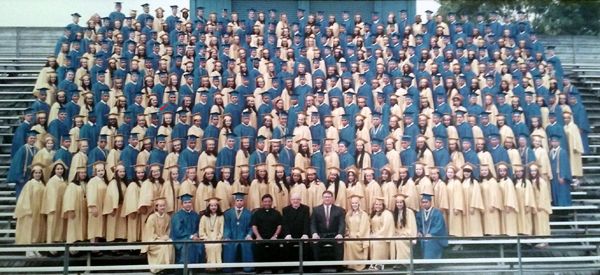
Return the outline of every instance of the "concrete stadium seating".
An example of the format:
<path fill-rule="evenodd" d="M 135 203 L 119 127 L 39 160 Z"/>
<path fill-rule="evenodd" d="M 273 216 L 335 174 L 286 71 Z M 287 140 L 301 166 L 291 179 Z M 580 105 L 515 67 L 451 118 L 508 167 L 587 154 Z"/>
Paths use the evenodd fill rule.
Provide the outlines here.
<path fill-rule="evenodd" d="M 12 218 L 15 203 L 14 194 L 14 185 L 5 181 L 11 157 L 10 148 L 14 128 L 19 122 L 19 114 L 33 101 L 32 90 L 38 72 L 45 60 L 45 56 L 53 51 L 54 44 L 60 33 L 60 29 L 31 28 L 0 28 L 0 244 L 9 244 L 14 242 L 15 222 Z M 573 207 L 555 207 L 551 225 L 553 235 L 571 235 L 575 238 L 585 234 L 600 233 L 600 148 L 600 61 L 600 50 L 597 46 L 598 37 L 569 37 L 540 37 L 544 44 L 557 46 L 556 52 L 560 57 L 567 73 L 581 92 L 594 133 L 590 137 L 592 153 L 583 157 L 585 174 L 580 186 L 574 188 L 572 195 L 575 203 Z M 511 242 L 501 244 L 503 248 L 498 249 L 498 243 L 493 241 L 461 242 L 456 240 L 451 244 L 463 244 L 467 247 L 461 251 L 447 253 L 447 258 L 451 258 L 452 268 L 455 272 L 462 272 L 474 266 L 495 270 L 502 270 L 514 268 L 516 264 L 513 258 L 520 253 L 532 258 L 521 263 L 529 270 L 555 270 L 572 266 L 582 267 L 584 263 L 598 270 L 600 240 L 573 239 L 569 242 L 556 244 L 549 238 L 552 249 L 545 251 L 527 247 L 523 251 L 517 252 Z M 0 273 L 15 271 L 7 267 L 34 266 L 32 267 L 62 266 L 62 258 L 25 258 L 23 250 L 12 250 L 0 246 Z M 100 259 L 92 259 L 84 257 L 72 258 L 69 264 L 74 266 L 99 265 L 146 265 L 145 259 L 139 256 L 112 257 L 106 256 Z M 543 269 L 537 264 L 535 258 L 550 255 L 558 256 L 555 267 L 544 265 Z M 471 261 L 458 263 L 456 258 L 471 258 Z M 569 257 L 579 258 L 580 262 L 575 262 Z M 130 268 L 126 271 L 137 272 L 136 268 Z M 493 257 L 478 261 L 474 259 Z M 496 259 L 498 263 L 488 264 Z M 499 251 L 502 256 L 497 259 Z M 122 250 L 132 249 L 128 247 Z"/>

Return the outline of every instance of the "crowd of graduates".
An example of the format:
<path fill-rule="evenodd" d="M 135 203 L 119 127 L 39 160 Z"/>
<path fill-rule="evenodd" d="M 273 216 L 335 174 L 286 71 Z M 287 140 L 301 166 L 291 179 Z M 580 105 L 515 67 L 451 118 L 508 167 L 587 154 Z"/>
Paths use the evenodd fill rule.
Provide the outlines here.
<path fill-rule="evenodd" d="M 81 26 L 76 12 L 38 78 L 33 93 L 36 98 L 14 133 L 8 181 L 16 183 L 17 243 L 179 240 L 183 239 L 216 240 L 227 238 L 228 220 L 252 219 L 265 210 L 265 195 L 275 213 L 300 202 L 312 211 L 325 202 L 325 194 L 332 194 L 333 205 L 343 210 L 346 221 L 340 237 L 381 237 L 429 235 L 416 225 L 426 217 L 417 215 L 423 193 L 442 217 L 450 236 L 549 235 L 552 206 L 571 205 L 570 189 L 582 176 L 582 157 L 587 151 L 590 128 L 580 94 L 565 75 L 553 47 L 543 48 L 524 12 L 503 16 L 497 13 L 479 14 L 474 22 L 465 15 L 449 13 L 445 18 L 430 11 L 409 19 L 406 10 L 392 11 L 384 18 L 374 11 L 369 21 L 345 11 L 341 18 L 318 11 L 310 15 L 299 9 L 295 17 L 274 10 L 207 14 L 201 6 L 191 15 L 189 10 L 172 6 L 168 17 L 160 7 L 151 16 L 149 4 L 143 4 L 143 14 L 124 16 L 119 1 L 109 17 L 92 16 Z M 409 242 L 399 248 L 384 242 L 346 243 L 344 259 L 386 259 L 407 257 Z M 173 254 L 167 246 L 149 246 L 143 252 L 159 257 L 151 261 L 170 262 Z M 203 261 L 221 262 L 220 244 L 206 244 Z M 234 215 L 240 193 L 246 209 L 258 212 Z M 240 238 L 271 238 L 250 230 Z M 183 237 L 180 229 L 195 224 L 196 232 Z M 276 221 L 268 215 L 262 215 L 268 222 L 252 224 L 260 228 Z M 288 237 L 275 225 L 274 233 L 273 238 Z M 305 233 L 292 237 L 312 237 L 309 227 Z"/>

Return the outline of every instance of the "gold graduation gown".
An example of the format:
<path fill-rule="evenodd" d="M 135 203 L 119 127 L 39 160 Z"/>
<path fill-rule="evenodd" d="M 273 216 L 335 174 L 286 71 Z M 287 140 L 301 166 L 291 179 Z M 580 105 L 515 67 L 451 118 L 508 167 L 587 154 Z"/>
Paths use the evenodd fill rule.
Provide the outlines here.
<path fill-rule="evenodd" d="M 360 199 L 360 204 L 362 209 L 370 208 L 370 206 L 366 204 L 365 193 L 365 188 L 364 184 L 360 181 L 359 181 L 354 184 L 348 184 L 346 190 L 347 199 L 346 200 L 346 208 L 344 209 L 351 209 L 350 200 L 350 198 L 354 195 L 359 195 L 363 198 Z"/>
<path fill-rule="evenodd" d="M 283 184 L 282 182 L 281 187 L 281 189 L 277 186 L 275 182 L 271 182 L 273 193 L 274 194 L 270 194 L 273 196 L 273 203 L 277 206 L 276 209 L 281 212 L 283 208 L 289 205 L 289 190 Z"/>
<path fill-rule="evenodd" d="M 66 221 L 66 230 L 67 228 L 66 239 L 66 243 L 73 243 L 79 241 L 83 241 L 88 239 L 87 234 L 87 227 L 88 209 L 86 199 L 86 182 L 79 185 L 72 182 L 68 184 L 63 197 L 62 216 Z M 69 214 L 72 210 L 75 215 L 71 218 Z"/>
<path fill-rule="evenodd" d="M 123 209 L 121 216 L 127 218 L 127 241 L 132 242 L 141 241 L 141 233 L 142 223 L 140 214 L 138 212 L 138 205 L 140 193 L 140 186 L 135 182 L 130 182 L 126 189 L 125 193 Z"/>
<path fill-rule="evenodd" d="M 140 229 L 143 229 L 143 225 L 148 216 L 153 212 L 153 203 L 154 199 L 160 197 L 160 191 L 161 187 L 159 183 L 155 183 L 149 180 L 145 180 L 141 185 L 139 194 L 139 198 L 137 208 L 139 209 L 146 208 L 146 213 L 140 213 L 141 219 L 141 225 Z"/>
<path fill-rule="evenodd" d="M 370 218 L 368 213 L 361 209 L 358 212 L 350 211 L 346 214 L 346 231 L 345 238 L 369 238 L 370 232 Z M 366 260 L 368 257 L 368 253 L 369 241 L 361 241 L 351 242 L 344 242 L 344 261 L 357 260 Z M 348 268 L 359 271 L 364 269 L 366 265 L 349 265 Z"/>
<path fill-rule="evenodd" d="M 171 219 L 168 213 L 166 213 L 161 216 L 156 212 L 149 216 L 144 226 L 143 235 L 142 239 L 144 242 L 163 241 L 170 241 L 170 223 Z M 173 245 L 144 245 L 141 250 L 142 253 L 147 253 L 148 264 L 153 265 L 170 264 L 174 263 L 175 254 Z M 161 269 L 151 267 L 151 273 L 157 273 L 161 271 Z"/>
<path fill-rule="evenodd" d="M 46 215 L 46 243 L 59 242 L 64 242 L 66 235 L 66 229 L 65 225 L 66 221 L 62 215 L 63 196 L 67 187 L 66 181 L 62 178 L 55 175 L 48 182 L 44 191 L 42 214 Z"/>
<path fill-rule="evenodd" d="M 485 208 L 483 201 L 481 189 L 480 185 L 478 181 L 473 179 L 472 183 L 468 180 L 464 180 L 462 184 L 463 190 L 464 205 L 463 218 L 463 228 L 465 236 L 483 236 L 482 212 L 486 209 Z"/>
<path fill-rule="evenodd" d="M 127 188 L 124 183 L 120 183 L 121 194 L 116 180 L 111 180 L 108 185 L 104 199 L 103 208 L 103 214 L 106 215 L 106 240 L 110 242 L 116 239 L 126 239 L 127 235 L 127 221 L 126 217 L 122 216 L 123 208 L 123 201 L 119 202 L 120 195 L 124 197 Z"/>
<path fill-rule="evenodd" d="M 386 209 L 379 215 L 375 214 L 370 220 L 371 230 L 370 238 L 389 238 L 394 236 L 395 231 L 394 220 L 392 212 Z M 370 260 L 388 260 L 390 257 L 390 241 L 378 241 L 374 240 L 370 242 L 369 250 L 370 248 Z"/>
<path fill-rule="evenodd" d="M 517 195 L 514 184 L 510 178 L 508 178 L 499 180 L 499 184 L 502 191 L 504 202 L 504 209 L 502 212 L 502 221 L 503 229 L 502 234 L 510 236 L 516 236 L 518 233 L 518 227 L 517 222 L 519 209 Z"/>
<path fill-rule="evenodd" d="M 524 181 L 515 183 L 515 187 L 517 196 L 519 210 L 517 222 L 518 228 L 518 233 L 525 235 L 533 235 L 533 213 L 536 211 L 537 207 L 534 189 L 530 181 L 525 179 Z"/>
<path fill-rule="evenodd" d="M 41 203 L 44 197 L 45 185 L 40 181 L 31 178 L 24 186 L 16 204 L 14 216 L 17 219 L 15 235 L 15 244 L 26 244 L 41 243 L 45 241 L 45 217 L 43 214 L 44 210 Z"/>
<path fill-rule="evenodd" d="M 307 189 L 305 184 L 301 183 L 297 184 L 292 185 L 289 192 L 290 196 L 296 193 L 300 195 L 302 203 L 308 206 L 309 206 L 310 211 L 312 212 L 312 208 L 309 204 L 308 190 Z"/>
<path fill-rule="evenodd" d="M 448 231 L 449 235 L 461 237 L 464 236 L 463 227 L 463 213 L 465 212 L 464 195 L 462 188 L 462 183 L 457 179 L 452 179 L 448 181 L 447 188 L 448 196 L 449 200 L 448 227 Z"/>
<path fill-rule="evenodd" d="M 201 216 L 199 226 L 199 237 L 204 240 L 209 241 L 216 240 L 220 240 L 223 238 L 224 222 L 224 216 L 211 215 L 210 217 L 205 216 Z M 206 263 L 222 263 L 221 253 L 222 249 L 222 244 L 218 243 L 214 243 L 210 244 L 205 244 L 206 258 Z"/>
<path fill-rule="evenodd" d="M 579 129 L 575 123 L 572 122 L 564 126 L 565 137 L 567 138 L 568 146 L 568 150 L 572 176 L 575 177 L 583 177 L 583 170 L 582 155 L 584 151 L 580 133 Z"/>
<path fill-rule="evenodd" d="M 221 207 L 221 209 L 225 210 L 228 209 L 234 205 L 234 199 L 232 195 L 233 193 L 233 185 L 227 182 L 223 181 L 219 181 L 216 187 L 214 192 L 214 196 L 220 199 L 219 203 Z"/>
<path fill-rule="evenodd" d="M 51 172 L 53 160 L 53 158 L 56 152 L 55 150 L 48 150 L 45 148 L 41 148 L 35 155 L 33 159 L 32 163 L 38 163 L 42 165 L 43 165 L 44 182 L 48 182 Z"/>
<path fill-rule="evenodd" d="M 114 173 L 112 169 L 118 164 L 119 164 L 120 158 L 121 150 L 113 148 L 109 152 L 107 156 L 106 163 L 106 170 L 107 178 L 111 181 L 114 177 Z"/>
<path fill-rule="evenodd" d="M 367 209 L 367 213 L 371 214 L 371 211 L 376 197 L 381 197 L 382 195 L 382 190 L 378 182 L 374 180 L 370 182 L 369 182 L 364 189 L 364 195 L 365 203 L 364 208 Z"/>
<path fill-rule="evenodd" d="M 420 209 L 419 203 L 420 201 L 420 195 L 419 191 L 417 187 L 412 179 L 408 179 L 407 182 L 400 186 L 400 190 L 397 191 L 402 194 L 409 196 L 405 199 L 405 202 L 406 206 L 416 212 Z"/>
<path fill-rule="evenodd" d="M 215 188 L 210 184 L 207 185 L 201 182 L 197 185 L 196 191 L 194 197 L 194 206 L 196 210 L 197 211 L 201 211 L 207 208 L 208 202 L 204 201 L 210 198 L 215 196 Z"/>
<path fill-rule="evenodd" d="M 92 208 L 95 207 L 97 210 L 97 214 L 95 217 L 92 213 L 90 209 L 88 217 L 88 228 L 87 232 L 88 238 L 104 238 L 106 235 L 106 218 L 103 214 L 104 198 L 106 194 L 107 189 L 107 185 L 102 178 L 98 177 L 93 177 L 87 184 L 86 192 L 87 204 L 88 208 Z"/>
<path fill-rule="evenodd" d="M 444 217 L 446 224 L 448 224 L 448 214 L 450 207 L 450 205 L 446 183 L 444 181 L 437 179 L 439 180 L 433 183 L 434 195 L 433 202 L 433 206 L 439 209 L 442 213 Z"/>
<path fill-rule="evenodd" d="M 504 208 L 503 203 L 503 195 L 497 180 L 494 177 L 489 179 L 482 179 L 481 184 L 480 183 L 482 197 L 485 208 L 483 212 L 483 231 L 485 235 L 499 235 L 502 233 L 501 214 Z"/>
<path fill-rule="evenodd" d="M 387 182 L 383 183 L 381 187 L 385 205 L 387 210 L 393 211 L 396 206 L 395 205 L 395 197 L 398 193 L 399 189 L 392 180 Z"/>
<path fill-rule="evenodd" d="M 274 191 L 271 185 L 268 181 L 264 182 L 259 182 L 256 178 L 251 184 L 248 193 L 248 199 L 247 203 L 249 210 L 253 210 L 261 207 L 261 199 L 265 194 L 269 194 L 274 195 Z M 275 207 L 275 205 L 272 206 Z"/>
<path fill-rule="evenodd" d="M 534 217 L 533 221 L 534 225 L 533 230 L 533 234 L 537 236 L 547 236 L 551 234 L 549 222 L 550 220 L 550 214 L 552 214 L 551 195 L 550 186 L 546 180 L 540 177 L 539 183 L 533 183 L 533 187 L 536 201 L 537 205 L 537 211 L 534 213 Z"/>
<path fill-rule="evenodd" d="M 86 154 L 82 152 L 78 152 L 73 156 L 70 167 L 76 168 L 79 167 L 87 167 L 87 163 L 88 159 L 87 154 Z M 77 169 L 69 169 L 69 174 L 68 181 L 72 181 L 74 180 L 77 173 Z"/>
<path fill-rule="evenodd" d="M 398 217 L 398 221 L 395 226 L 394 237 L 417 237 L 417 228 L 416 221 L 415 212 L 410 209 L 406 208 L 406 221 L 405 226 L 402 226 L 400 222 L 400 217 Z M 390 259 L 396 259 L 398 260 L 409 259 L 411 254 L 410 254 L 412 243 L 408 240 L 398 240 L 396 241 L 392 241 L 390 247 Z"/>
<path fill-rule="evenodd" d="M 312 181 L 307 189 L 308 197 L 308 202 L 307 204 L 311 209 L 321 204 L 322 204 L 322 195 L 325 190 L 326 192 L 326 188 L 323 182 L 319 181 Z M 334 203 L 338 202 L 336 200 Z"/>

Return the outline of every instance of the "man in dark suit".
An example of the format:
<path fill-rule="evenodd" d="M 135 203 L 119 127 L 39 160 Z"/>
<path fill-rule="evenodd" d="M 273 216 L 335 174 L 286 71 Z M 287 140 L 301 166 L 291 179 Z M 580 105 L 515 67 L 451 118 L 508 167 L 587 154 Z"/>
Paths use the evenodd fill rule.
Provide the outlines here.
<path fill-rule="evenodd" d="M 300 194 L 296 193 L 292 193 L 290 196 L 290 204 L 282 209 L 283 216 L 282 223 L 282 235 L 286 239 L 308 239 L 310 234 L 310 210 L 308 206 L 302 203 Z M 299 246 L 298 242 L 292 242 L 285 245 L 285 250 L 286 254 L 285 258 L 289 261 L 297 261 L 299 258 Z M 303 259 L 308 260 L 309 251 L 306 245 L 303 245 Z M 286 273 L 292 273 L 292 270 L 286 270 Z"/>
<path fill-rule="evenodd" d="M 329 238 L 342 239 L 345 231 L 345 211 L 341 208 L 333 204 L 334 196 L 331 191 L 325 191 L 322 195 L 323 204 L 313 208 L 313 212 L 311 220 L 311 225 L 312 239 L 317 240 L 321 238 Z M 319 242 L 313 245 L 313 252 L 314 260 L 318 261 L 325 260 L 332 260 L 339 261 L 343 259 L 343 242 Z M 324 249 L 332 249 L 332 257 L 325 257 L 325 253 L 322 253 Z M 341 266 L 337 267 L 338 271 L 342 270 Z"/>

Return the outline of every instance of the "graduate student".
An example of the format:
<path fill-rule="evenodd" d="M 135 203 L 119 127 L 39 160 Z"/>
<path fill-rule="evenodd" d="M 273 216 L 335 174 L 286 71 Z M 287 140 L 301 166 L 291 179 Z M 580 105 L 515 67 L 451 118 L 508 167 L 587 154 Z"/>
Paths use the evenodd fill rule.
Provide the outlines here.
<path fill-rule="evenodd" d="M 14 216 L 17 220 L 15 239 L 15 244 L 32 244 L 45 242 L 45 227 L 43 211 L 41 202 L 44 196 L 46 185 L 43 179 L 43 166 L 40 164 L 34 163 L 31 168 L 32 174 L 31 179 L 25 183 L 22 192 L 22 194 L 17 201 Z"/>
<path fill-rule="evenodd" d="M 418 237 L 441 237 L 443 238 L 429 239 L 420 239 L 419 243 L 423 259 L 440 259 L 442 256 L 444 248 L 449 244 L 446 238 L 448 235 L 442 213 L 437 209 L 432 206 L 433 195 L 429 194 L 421 194 L 421 198 L 420 202 L 421 208 L 416 215 L 416 221 L 418 233 Z"/>
<path fill-rule="evenodd" d="M 171 229 L 171 217 L 166 211 L 166 198 L 160 197 L 154 200 L 154 211 L 148 218 L 145 223 L 142 238 L 143 242 L 160 242 L 171 241 L 170 235 Z M 146 245 L 142 247 L 141 252 L 146 253 L 149 265 L 153 265 L 172 264 L 175 259 L 174 246 L 162 244 L 164 245 Z M 158 273 L 162 271 L 162 269 L 155 268 L 151 268 L 151 273 Z"/>
<path fill-rule="evenodd" d="M 198 233 L 200 218 L 199 214 L 193 211 L 193 195 L 187 193 L 179 196 L 182 205 L 181 209 L 174 214 L 171 220 L 171 231 L 170 236 L 173 241 L 194 241 L 187 244 L 175 244 L 175 263 L 182 264 L 185 262 L 189 263 L 199 263 L 204 261 L 204 250 L 203 245 L 195 242 L 200 240 Z M 186 249 L 185 253 L 186 257 L 184 259 L 184 249 Z"/>
<path fill-rule="evenodd" d="M 246 200 L 245 199 L 246 194 L 241 192 L 236 192 L 232 194 L 234 201 L 234 206 L 228 209 L 224 213 L 224 221 L 223 240 L 252 240 L 252 231 L 251 222 L 252 214 L 250 210 L 245 207 Z M 223 245 L 223 263 L 252 262 L 253 258 L 252 243 L 247 242 L 245 243 L 227 243 Z M 248 267 L 243 267 L 244 272 L 252 272 L 253 269 Z M 224 269 L 223 272 L 232 272 L 232 269 Z"/>

